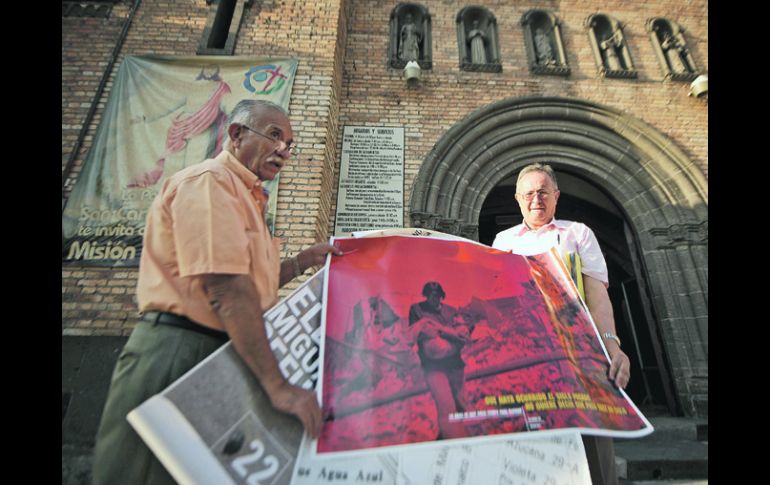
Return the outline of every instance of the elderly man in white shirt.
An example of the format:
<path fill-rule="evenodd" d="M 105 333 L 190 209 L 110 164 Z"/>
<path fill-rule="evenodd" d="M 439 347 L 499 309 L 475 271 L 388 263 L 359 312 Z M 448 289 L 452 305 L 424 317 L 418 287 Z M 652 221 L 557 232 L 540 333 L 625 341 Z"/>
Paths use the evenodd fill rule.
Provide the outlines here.
<path fill-rule="evenodd" d="M 607 266 L 593 231 L 582 223 L 554 219 L 558 199 L 560 194 L 554 172 L 549 165 L 536 163 L 523 168 L 517 179 L 515 196 L 524 219 L 523 223 L 498 233 L 493 243 L 494 248 L 524 255 L 544 253 L 556 245 L 561 253 L 575 252 L 581 257 L 585 301 L 608 351 L 611 362 L 608 378 L 621 388 L 625 388 L 630 378 L 630 360 L 620 347 L 620 341 L 616 334 L 613 312 L 607 291 L 608 283 Z M 593 484 L 617 484 L 614 460 L 614 450 L 611 438 L 583 436 Z"/>

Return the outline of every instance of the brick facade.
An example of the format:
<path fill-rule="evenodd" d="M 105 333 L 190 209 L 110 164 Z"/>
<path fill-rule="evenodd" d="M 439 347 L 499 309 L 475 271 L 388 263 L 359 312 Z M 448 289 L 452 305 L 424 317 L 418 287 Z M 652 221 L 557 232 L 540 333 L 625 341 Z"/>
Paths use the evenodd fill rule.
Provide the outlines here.
<path fill-rule="evenodd" d="M 289 257 L 315 241 L 328 239 L 334 162 L 337 157 L 338 118 L 346 26 L 339 2 L 284 2 L 256 2 L 246 10 L 234 55 L 255 55 L 297 58 L 299 63 L 289 108 L 295 129 L 301 137 L 302 152 L 282 173 L 275 234 L 284 239 L 284 256 Z M 109 19 L 63 17 L 62 22 L 62 110 L 62 171 L 67 164 L 71 151 L 133 2 L 123 1 L 115 6 Z M 97 108 L 95 116 L 64 187 L 63 196 L 68 196 L 89 148 L 108 97 L 112 79 L 123 56 L 147 54 L 188 56 L 196 53 L 209 10 L 205 1 L 178 0 L 167 2 L 142 2 L 137 10 Z M 137 270 L 68 267 L 62 270 L 62 335 L 130 335 L 136 310 L 134 299 Z"/>
<path fill-rule="evenodd" d="M 624 2 L 620 0 L 552 2 L 546 1 L 515 2 L 486 0 L 478 3 L 491 11 L 497 19 L 502 73 L 466 72 L 459 69 L 455 16 L 467 4 L 457 1 L 423 1 L 432 18 L 432 70 L 424 70 L 418 86 L 407 87 L 399 70 L 387 68 L 389 15 L 397 3 L 370 0 L 254 1 L 244 12 L 234 55 L 293 57 L 300 60 L 289 107 L 301 154 L 283 170 L 278 197 L 276 234 L 285 239 L 285 257 L 333 233 L 343 125 L 399 126 L 405 128 L 405 221 L 409 221 L 408 205 L 421 165 L 443 134 L 473 111 L 507 98 L 540 96 L 578 99 L 615 109 L 654 128 L 693 163 L 688 169 L 708 177 L 707 99 L 687 97 L 690 84 L 665 80 L 645 26 L 650 17 L 666 17 L 681 24 L 699 72 L 708 73 L 708 1 Z M 134 1 L 118 1 L 108 18 L 62 18 L 62 170 L 66 165 L 84 120 Z M 133 298 L 137 269 L 66 268 L 62 272 L 62 335 L 129 335 L 135 310 Z M 196 54 L 210 9 L 204 0 L 143 1 L 139 6 L 110 76 L 110 80 L 124 55 L 156 54 L 186 56 Z M 571 73 L 568 78 L 530 74 L 520 19 L 531 8 L 550 9 L 561 22 L 561 32 Z M 638 79 L 606 79 L 599 76 L 584 24 L 586 18 L 599 10 L 621 21 Z M 110 91 L 109 80 L 62 192 L 65 198 L 80 171 Z M 676 386 L 705 396 L 707 389 L 693 389 L 688 376 L 708 374 L 707 365 L 685 359 L 673 364 L 680 367 Z M 673 322 L 670 336 L 679 345 L 706 345 L 702 336 L 695 340 Z M 661 255 L 660 269 L 668 264 Z M 695 317 L 702 317 L 701 309 L 695 309 Z"/>

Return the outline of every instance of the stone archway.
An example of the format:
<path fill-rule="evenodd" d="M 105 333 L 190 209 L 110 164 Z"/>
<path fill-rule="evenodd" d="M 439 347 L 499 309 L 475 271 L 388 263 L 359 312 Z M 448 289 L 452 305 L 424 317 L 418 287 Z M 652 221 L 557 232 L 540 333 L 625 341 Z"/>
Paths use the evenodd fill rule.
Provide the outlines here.
<path fill-rule="evenodd" d="M 640 264 L 649 282 L 649 296 L 660 327 L 661 336 L 670 363 L 677 395 L 686 414 L 708 416 L 708 323 L 707 246 L 708 242 L 707 183 L 704 175 L 674 143 L 651 126 L 616 109 L 577 99 L 528 97 L 505 99 L 472 112 L 443 135 L 423 162 L 413 187 L 410 208 L 412 225 L 477 239 L 479 214 L 485 198 L 496 185 L 531 162 L 548 161 L 557 169 L 565 169 L 603 188 L 622 210 L 640 250 Z"/>

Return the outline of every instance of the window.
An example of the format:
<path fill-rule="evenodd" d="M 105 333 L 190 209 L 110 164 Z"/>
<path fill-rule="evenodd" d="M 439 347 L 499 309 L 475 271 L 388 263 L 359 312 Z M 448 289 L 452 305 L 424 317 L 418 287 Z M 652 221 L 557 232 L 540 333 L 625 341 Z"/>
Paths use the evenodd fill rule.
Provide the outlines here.
<path fill-rule="evenodd" d="M 244 8 L 251 5 L 253 0 L 210 0 L 210 6 L 209 13 L 197 54 L 202 55 L 233 55 L 243 13 Z"/>
<path fill-rule="evenodd" d="M 91 0 L 87 1 L 62 1 L 62 17 L 83 17 L 104 18 L 108 18 L 111 12 L 112 6 L 120 0 Z"/>

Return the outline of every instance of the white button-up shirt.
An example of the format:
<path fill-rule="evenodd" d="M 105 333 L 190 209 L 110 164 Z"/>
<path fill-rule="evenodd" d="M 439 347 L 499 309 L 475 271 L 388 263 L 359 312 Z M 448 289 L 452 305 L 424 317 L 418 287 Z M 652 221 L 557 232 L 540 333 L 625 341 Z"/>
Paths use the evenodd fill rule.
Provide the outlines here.
<path fill-rule="evenodd" d="M 571 252 L 579 253 L 582 263 L 582 273 L 601 281 L 608 287 L 608 272 L 605 260 L 593 231 L 584 224 L 577 222 L 562 220 L 558 220 L 554 218 L 547 224 L 536 230 L 532 230 L 523 223 L 498 233 L 492 245 L 493 248 L 523 255 L 532 255 L 547 252 L 553 247 L 557 247 L 561 255 Z"/>

